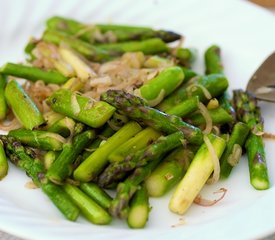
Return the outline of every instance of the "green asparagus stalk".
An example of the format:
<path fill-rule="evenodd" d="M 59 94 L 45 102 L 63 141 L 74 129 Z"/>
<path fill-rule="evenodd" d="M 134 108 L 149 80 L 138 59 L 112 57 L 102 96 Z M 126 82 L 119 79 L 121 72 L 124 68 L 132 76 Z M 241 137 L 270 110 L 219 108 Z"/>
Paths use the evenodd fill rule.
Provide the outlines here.
<path fill-rule="evenodd" d="M 233 167 L 238 163 L 242 154 L 242 147 L 244 144 L 248 135 L 250 130 L 248 126 L 241 122 L 239 122 L 234 125 L 234 127 L 227 144 L 226 148 L 220 160 L 220 167 L 221 169 L 220 174 L 221 178 L 228 178 L 231 172 Z"/>
<path fill-rule="evenodd" d="M 161 30 L 154 30 L 148 27 L 132 26 L 108 24 L 97 24 L 97 27 L 102 31 L 100 32 L 107 33 L 111 32 L 117 37 L 115 37 L 117 42 L 120 42 L 132 40 L 144 40 L 152 38 L 159 38 L 163 41 L 168 43 L 171 42 L 181 39 L 183 37 L 179 34 L 171 31 Z"/>
<path fill-rule="evenodd" d="M 109 209 L 109 211 L 112 216 L 124 219 L 128 217 L 129 207 L 129 203 L 135 193 L 138 189 L 140 184 L 141 183 L 145 180 L 162 160 L 163 156 L 162 156 L 158 158 L 155 158 L 147 164 L 147 165 L 136 168 L 132 174 L 124 181 L 119 183 L 117 187 L 117 192 L 115 197 L 111 203 L 111 205 Z"/>
<path fill-rule="evenodd" d="M 140 41 L 133 41 L 118 43 L 101 44 L 97 45 L 97 47 L 108 52 L 113 54 L 114 55 L 120 55 L 126 52 L 135 52 L 140 51 L 147 55 L 157 54 L 166 52 L 168 51 L 168 47 L 167 46 L 161 39 L 157 38 L 151 38 L 153 39 L 149 39 Z"/>
<path fill-rule="evenodd" d="M 185 100 L 171 108 L 166 111 L 167 114 L 174 115 L 178 116 L 183 118 L 184 117 L 198 109 L 199 99 L 199 97 L 197 96 L 195 96 Z"/>
<path fill-rule="evenodd" d="M 84 132 L 77 135 L 73 138 L 73 141 L 68 143 L 63 146 L 63 149 L 57 159 L 56 159 L 48 170 L 46 176 L 53 182 L 57 184 L 62 184 L 67 177 L 72 173 L 72 165 L 78 156 L 92 139 L 95 138 L 95 131 L 93 130 L 88 130 Z"/>
<path fill-rule="evenodd" d="M 108 90 L 107 92 L 102 94 L 101 97 L 102 100 L 107 102 L 117 108 L 121 112 L 129 117 L 155 129 L 169 134 L 173 133 L 177 131 L 181 131 L 184 135 L 187 141 L 193 144 L 200 145 L 203 141 L 203 135 L 200 129 L 193 126 L 181 120 L 181 118 L 173 115 L 168 115 L 153 108 L 148 107 L 141 98 L 135 96 L 125 92 L 117 90 Z"/>
<path fill-rule="evenodd" d="M 89 182 L 91 183 L 81 183 L 80 185 L 80 189 L 84 192 L 91 198 L 99 205 L 103 208 L 105 209 L 109 209 L 112 199 L 106 192 L 95 183 Z"/>
<path fill-rule="evenodd" d="M 94 61 L 100 61 L 98 62 L 110 60 L 113 57 L 110 52 L 104 50 L 104 49 L 94 46 L 75 37 L 67 34 L 66 33 L 53 30 L 47 30 L 43 33 L 42 40 L 46 42 L 52 43 L 59 46 L 59 45 L 64 44 L 73 49 L 88 59 Z"/>
<path fill-rule="evenodd" d="M 170 95 L 163 100 L 163 101 L 156 107 L 162 111 L 166 111 L 172 107 L 193 96 L 198 96 L 201 102 L 205 102 L 211 98 L 220 96 L 228 87 L 228 81 L 226 77 L 222 74 L 211 74 L 206 76 L 199 76 L 193 79 L 186 84 L 182 85 L 177 89 Z M 207 97 L 205 90 L 210 93 L 211 96 Z"/>
<path fill-rule="evenodd" d="M 54 16 L 47 20 L 47 28 L 49 29 L 66 32 L 66 33 L 77 36 L 81 39 L 90 43 L 107 41 L 108 42 L 112 41 L 113 39 L 118 42 L 124 41 L 135 40 L 142 40 L 157 37 L 161 39 L 166 42 L 170 42 L 175 41 L 181 38 L 179 34 L 172 32 L 161 30 L 154 30 L 150 28 L 146 27 L 134 26 L 128 26 L 111 24 L 107 24 L 87 25 L 79 22 L 72 19 L 56 16 Z M 99 32 L 102 34 L 107 33 L 111 33 L 112 37 L 113 38 L 109 39 L 103 36 L 99 37 L 95 34 Z"/>
<path fill-rule="evenodd" d="M 140 96 L 141 97 L 151 106 L 155 106 L 161 102 L 164 98 L 165 97 L 171 93 L 183 82 L 184 76 L 183 72 L 181 68 L 176 66 L 171 67 L 167 68 L 158 74 L 157 76 L 146 83 L 143 86 L 136 90 L 135 94 Z"/>
<path fill-rule="evenodd" d="M 87 182 L 95 179 L 101 172 L 108 163 L 108 157 L 110 153 L 123 143 L 129 139 L 137 133 L 142 129 L 138 123 L 134 122 L 129 122 L 108 139 L 108 140 L 87 158 L 76 168 L 73 174 L 75 179 L 83 182 Z"/>
<path fill-rule="evenodd" d="M 206 50 L 205 55 L 205 62 L 206 68 L 205 72 L 206 74 L 223 73 L 223 67 L 221 59 L 221 51 L 220 47 L 216 45 L 212 45 Z"/>
<path fill-rule="evenodd" d="M 65 191 L 71 198 L 79 208 L 84 216 L 91 222 L 95 224 L 101 225 L 105 225 L 110 223 L 112 219 L 111 217 L 106 210 L 105 210 L 89 197 L 77 187 L 69 184 L 66 184 L 62 187 Z"/>
<path fill-rule="evenodd" d="M 112 182 L 116 182 L 125 176 L 125 174 L 140 166 L 144 166 L 149 162 L 157 158 L 159 158 L 164 154 L 177 147 L 183 144 L 184 140 L 184 136 L 182 132 L 175 132 L 175 133 L 165 136 L 160 137 L 154 142 L 148 146 L 136 152 L 125 157 L 124 161 L 114 162 L 108 166 L 100 176 L 98 182 L 100 186 L 105 187 L 112 183 Z"/>
<path fill-rule="evenodd" d="M 8 83 L 5 89 L 5 97 L 9 106 L 10 106 L 14 114 L 21 124 L 26 128 L 31 130 L 32 129 L 39 126 L 44 123 L 44 119 L 41 113 L 35 104 L 29 96 L 20 85 L 19 83 L 14 80 L 13 80 L 9 82 Z"/>
<path fill-rule="evenodd" d="M 7 159 L 4 148 L 2 141 L 0 139 L 0 180 L 1 180 L 7 175 L 8 171 L 9 168 Z"/>
<path fill-rule="evenodd" d="M 0 120 L 1 120 L 5 119 L 7 112 L 8 109 L 5 97 L 5 90 L 7 79 L 6 81 L 6 76 L 0 74 Z"/>
<path fill-rule="evenodd" d="M 44 150 L 58 151 L 62 150 L 63 144 L 67 141 L 62 136 L 58 134 L 45 131 L 37 130 L 20 129 L 16 129 L 14 130 L 10 130 L 8 134 L 9 136 L 14 138 L 22 143 L 27 145 L 33 147 Z"/>
<path fill-rule="evenodd" d="M 265 156 L 264 144 L 262 136 L 262 132 L 264 131 L 263 121 L 261 115 L 260 108 L 257 104 L 256 98 L 247 92 L 240 90 L 234 90 L 233 93 L 234 104 L 236 109 L 237 115 L 237 119 L 247 124 L 251 130 L 251 131 L 245 143 L 245 148 L 246 148 L 249 167 L 251 185 L 258 190 L 263 190 L 268 189 L 270 185 L 269 181 L 268 172 Z"/>
<path fill-rule="evenodd" d="M 49 83 L 62 84 L 68 80 L 68 78 L 64 76 L 60 73 L 56 71 L 52 70 L 43 70 L 40 68 L 32 66 L 26 66 L 21 64 L 7 63 L 5 65 L 0 68 L 0 73 L 16 77 L 27 79 L 31 81 L 43 80 L 45 83 Z"/>
<path fill-rule="evenodd" d="M 145 181 L 145 186 L 148 192 L 149 196 L 158 197 L 162 196 L 178 183 L 186 172 L 194 156 L 197 147 L 185 146 L 187 147 L 179 147 L 171 153 L 162 161 Z"/>
<path fill-rule="evenodd" d="M 190 206 L 198 194 L 201 190 L 213 171 L 214 167 L 213 161 L 213 157 L 208 148 L 206 144 L 203 144 L 199 149 L 191 163 L 186 173 L 180 182 L 177 186 L 170 200 L 169 209 L 173 212 L 180 214 L 184 214 Z M 214 135 L 209 135 L 208 137 L 211 143 L 218 158 L 220 158 L 225 148 L 226 144 L 225 140 L 221 138 Z"/>
<path fill-rule="evenodd" d="M 152 128 L 149 127 L 139 132 L 133 137 L 123 144 L 113 151 L 108 157 L 109 161 L 112 162 L 119 162 L 124 160 L 127 156 L 128 155 L 144 148 L 153 142 L 162 135 L 161 134 L 161 133 L 157 131 Z"/>
<path fill-rule="evenodd" d="M 42 162 L 36 157 L 29 156 L 26 152 L 26 149 L 22 146 L 20 142 L 11 137 L 5 136 L 1 136 L 1 139 L 4 144 L 6 153 L 10 160 L 17 166 L 22 169 L 26 171 L 27 175 L 31 177 L 34 183 L 38 186 L 40 186 L 43 191 L 63 214 L 68 220 L 75 221 L 79 215 L 79 211 L 78 207 L 74 204 L 70 198 L 62 189 L 62 188 L 48 181 L 45 175 L 45 170 Z"/>
<path fill-rule="evenodd" d="M 127 219 L 128 226 L 131 228 L 136 228 L 134 229 L 140 228 L 144 228 L 147 222 L 149 216 L 150 208 L 149 203 L 149 199 L 148 195 L 144 186 L 140 186 L 140 187 L 136 192 L 133 197 L 130 203 L 129 212 Z"/>
<path fill-rule="evenodd" d="M 229 123 L 233 121 L 233 117 L 227 111 L 221 107 L 220 107 L 213 109 L 209 109 L 208 112 L 212 120 L 213 124 L 217 125 L 221 125 L 227 123 Z M 205 124 L 205 119 L 202 115 L 201 113 L 193 113 L 187 117 L 188 121 L 189 122 L 194 125 L 197 126 L 201 126 L 199 125 Z"/>
<path fill-rule="evenodd" d="M 81 122 L 91 127 L 96 128 L 100 127 L 100 126 L 104 125 L 114 112 L 115 108 L 105 102 L 100 101 L 96 102 L 92 99 L 72 92 L 66 89 L 60 89 L 52 94 L 47 100 L 47 102 L 52 109 L 56 112 L 63 114 L 71 118 Z"/>

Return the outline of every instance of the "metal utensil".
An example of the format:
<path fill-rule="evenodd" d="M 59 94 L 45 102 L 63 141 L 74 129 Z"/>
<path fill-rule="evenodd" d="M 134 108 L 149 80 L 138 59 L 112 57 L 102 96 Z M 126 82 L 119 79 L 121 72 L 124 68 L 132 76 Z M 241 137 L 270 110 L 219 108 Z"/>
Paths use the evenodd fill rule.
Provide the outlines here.
<path fill-rule="evenodd" d="M 261 65 L 252 76 L 248 83 L 247 88 L 246 90 L 251 92 L 260 100 L 275 102 L 275 52 L 273 52 Z"/>

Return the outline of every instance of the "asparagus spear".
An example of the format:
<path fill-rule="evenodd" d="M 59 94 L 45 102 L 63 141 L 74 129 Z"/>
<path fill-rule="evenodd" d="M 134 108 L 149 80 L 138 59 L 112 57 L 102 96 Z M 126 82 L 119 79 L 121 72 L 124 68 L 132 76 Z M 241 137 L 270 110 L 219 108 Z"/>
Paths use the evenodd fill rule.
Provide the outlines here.
<path fill-rule="evenodd" d="M 206 50 L 205 55 L 205 62 L 206 68 L 205 72 L 206 74 L 221 73 L 223 72 L 223 67 L 221 59 L 221 53 L 220 47 L 216 45 L 212 45 Z"/>
<path fill-rule="evenodd" d="M 101 225 L 105 225 L 110 223 L 112 219 L 111 218 L 107 211 L 100 206 L 77 187 L 69 184 L 66 184 L 62 187 L 65 191 L 71 198 L 79 208 L 84 216 L 90 221 L 95 224 Z"/>
<path fill-rule="evenodd" d="M 45 170 L 43 165 L 41 161 L 36 157 L 34 153 L 30 156 L 26 153 L 26 149 L 22 146 L 20 142 L 11 137 L 5 136 L 2 135 L 0 138 L 4 144 L 6 153 L 10 160 L 17 166 L 22 169 L 26 171 L 27 175 L 31 177 L 33 181 L 36 185 L 41 187 L 43 191 L 63 214 L 68 220 L 75 221 L 79 215 L 79 211 L 78 207 L 74 204 L 70 198 L 62 189 L 62 188 L 48 181 L 45 175 Z"/>
<path fill-rule="evenodd" d="M 147 128 L 139 132 L 133 137 L 123 144 L 113 151 L 108 157 L 109 161 L 112 162 L 119 162 L 124 160 L 127 156 L 128 155 L 136 152 L 137 151 L 142 149 L 150 144 L 158 138 L 160 137 L 161 133 L 153 129 L 154 128 Z"/>
<path fill-rule="evenodd" d="M 48 170 L 46 176 L 53 182 L 57 184 L 61 184 L 65 179 L 67 177 L 71 174 L 72 170 L 72 166 L 71 166 L 78 156 L 92 139 L 95 138 L 95 131 L 93 130 L 88 130 L 84 132 L 77 135 L 73 138 L 73 141 L 68 143 L 63 146 L 63 150 L 62 151 L 58 157 L 53 163 L 51 167 Z"/>
<path fill-rule="evenodd" d="M 147 55 L 149 55 L 167 52 L 168 51 L 168 47 L 167 46 L 161 39 L 157 38 L 151 38 L 153 39 L 149 39 L 141 41 L 132 41 L 119 43 L 101 44 L 97 45 L 98 48 L 106 51 L 110 53 L 112 53 L 112 55 L 118 55 L 118 56 L 126 52 L 135 52 L 140 51 Z"/>
<path fill-rule="evenodd" d="M 148 192 L 149 196 L 158 197 L 162 196 L 178 183 L 186 172 L 194 156 L 197 147 L 185 146 L 187 147 L 178 147 L 173 151 L 162 161 L 145 181 L 145 186 Z"/>
<path fill-rule="evenodd" d="M 174 106 L 167 110 L 166 113 L 171 115 L 175 115 L 183 118 L 184 117 L 198 109 L 199 99 L 198 95 L 193 97 L 189 98 Z"/>
<path fill-rule="evenodd" d="M 75 179 L 83 182 L 87 182 L 95 179 L 100 173 L 108 163 L 108 155 L 119 146 L 137 133 L 142 129 L 138 123 L 134 122 L 129 122 L 118 131 L 112 136 L 102 145 L 94 152 L 79 165 L 75 170 L 73 174 Z"/>
<path fill-rule="evenodd" d="M 7 175 L 9 167 L 8 164 L 6 156 L 3 145 L 2 141 L 0 139 L 0 180 L 1 180 Z"/>
<path fill-rule="evenodd" d="M 161 38 L 164 42 L 169 42 L 176 41 L 182 37 L 178 34 L 173 32 L 161 30 L 154 30 L 150 28 L 146 27 L 134 26 L 127 26 L 123 25 L 107 24 L 87 25 L 72 19 L 56 16 L 54 16 L 47 20 L 47 28 L 50 29 L 62 31 L 72 35 L 77 35 L 81 39 L 85 41 L 93 43 L 93 42 L 110 41 L 109 39 L 103 36 L 99 37 L 96 37 L 96 33 L 99 31 L 104 34 L 105 33 L 111 33 L 113 38 L 118 42 L 124 41 L 135 40 L 142 40 L 156 37 Z"/>
<path fill-rule="evenodd" d="M 136 168 L 137 167 L 145 165 L 156 158 L 158 158 L 169 151 L 183 144 L 184 136 L 182 132 L 176 132 L 169 135 L 160 137 L 154 142 L 148 146 L 136 152 L 125 157 L 124 161 L 114 162 L 108 166 L 100 176 L 98 182 L 100 186 L 105 187 L 112 183 L 112 182 L 116 182 L 126 175 L 126 173 Z"/>
<path fill-rule="evenodd" d="M 250 181 L 253 187 L 258 190 L 263 190 L 268 189 L 270 185 L 269 181 L 268 172 L 265 156 L 264 144 L 262 136 L 263 128 L 263 121 L 261 117 L 260 107 L 257 105 L 257 101 L 255 97 L 249 93 L 241 90 L 234 90 L 233 93 L 234 104 L 236 109 L 237 115 L 237 119 L 246 123 L 249 127 L 251 131 L 245 143 L 245 147 L 247 152 L 250 176 Z"/>
<path fill-rule="evenodd" d="M 5 96 L 5 90 L 7 79 L 6 81 L 6 76 L 1 74 L 0 75 L 0 120 L 6 119 L 5 118 L 7 113 L 7 109 L 8 110 L 6 101 Z"/>
<path fill-rule="evenodd" d="M 90 44 L 67 34 L 66 33 L 53 30 L 46 30 L 43 34 L 42 39 L 43 41 L 52 43 L 56 45 L 59 45 L 64 44 L 73 49 L 85 57 L 90 60 L 102 62 L 100 61 L 106 61 L 111 59 L 112 57 L 111 53 L 102 49 L 102 48 L 97 47 Z"/>
<path fill-rule="evenodd" d="M 53 93 L 47 100 L 47 102 L 51 108 L 55 111 L 71 118 L 79 121 L 91 127 L 97 128 L 103 125 L 111 117 L 115 110 L 115 108 L 105 102 L 100 101 L 96 102 L 90 98 L 74 93 L 69 90 L 65 89 L 60 89 Z"/>
<path fill-rule="evenodd" d="M 213 109 L 209 109 L 208 112 L 212 120 L 213 124 L 216 124 L 221 125 L 227 123 L 229 123 L 233 121 L 233 117 L 227 111 L 221 107 L 220 107 Z M 200 114 L 202 113 L 196 113 L 192 114 L 187 117 L 188 121 L 189 122 L 194 125 L 197 126 L 204 124 L 205 124 L 205 118 Z"/>
<path fill-rule="evenodd" d="M 227 145 L 225 150 L 220 160 L 220 165 L 221 169 L 220 176 L 223 178 L 227 178 L 230 174 L 232 169 L 239 161 L 242 154 L 242 147 L 244 144 L 249 133 L 249 127 L 245 124 L 241 122 L 237 122 L 234 126 L 233 130 L 227 143 Z"/>
<path fill-rule="evenodd" d="M 130 203 L 129 212 L 127 219 L 128 226 L 131 228 L 144 228 L 147 222 L 149 215 L 150 209 L 149 202 L 149 198 L 145 187 L 144 186 L 140 186 L 140 187 L 135 193 Z"/>
<path fill-rule="evenodd" d="M 43 80 L 45 83 L 49 83 L 62 84 L 68 80 L 68 78 L 64 76 L 60 73 L 56 71 L 52 70 L 43 70 L 40 68 L 32 66 L 26 66 L 21 64 L 7 63 L 5 65 L 0 68 L 0 73 L 30 80 L 31 81 Z"/>
<path fill-rule="evenodd" d="M 143 123 L 157 130 L 162 131 L 169 134 L 177 131 L 181 131 L 184 135 L 188 142 L 199 145 L 203 142 L 203 135 L 200 129 L 188 124 L 183 121 L 179 117 L 172 115 L 168 115 L 153 108 L 148 107 L 143 100 L 138 97 L 122 91 L 116 90 L 108 90 L 107 92 L 102 94 L 101 97 L 102 100 L 107 102 L 114 106 L 120 111 L 124 114 L 133 119 Z"/>
<path fill-rule="evenodd" d="M 8 135 L 14 138 L 22 143 L 32 147 L 38 148 L 44 150 L 48 150 L 57 151 L 62 150 L 63 146 L 63 144 L 67 141 L 62 136 L 58 134 L 45 131 L 37 130 L 20 129 L 17 129 L 9 131 Z"/>
<path fill-rule="evenodd" d="M 209 92 L 211 96 L 208 96 L 211 98 L 220 96 L 227 88 L 228 86 L 228 81 L 226 77 L 222 74 L 209 74 L 211 75 L 203 76 L 199 76 L 190 81 L 186 84 L 182 85 L 177 89 L 170 95 L 163 100 L 163 101 L 156 107 L 162 111 L 166 111 L 177 104 L 178 104 L 192 96 L 198 96 L 200 101 L 202 102 L 206 102 L 208 100 L 205 94 L 205 89 Z"/>
<path fill-rule="evenodd" d="M 35 104 L 20 85 L 14 80 L 13 80 L 9 82 L 8 83 L 5 89 L 5 97 L 8 103 L 16 117 L 22 125 L 26 128 L 31 130 L 32 129 L 39 126 L 44 123 L 44 119 L 41 113 Z"/>
<path fill-rule="evenodd" d="M 81 183 L 80 185 L 80 189 L 84 192 L 90 197 L 99 205 L 105 209 L 108 209 L 110 206 L 112 199 L 104 190 L 100 188 L 97 184 L 91 182 L 89 183 Z"/>
<path fill-rule="evenodd" d="M 180 182 L 177 186 L 170 200 L 169 209 L 173 212 L 180 214 L 184 214 L 190 206 L 195 198 L 198 194 L 210 176 L 213 171 L 214 167 L 213 161 L 212 157 L 213 157 L 206 145 L 207 144 L 203 144 L 199 149 L 196 154 L 186 173 Z M 225 140 L 221 138 L 214 135 L 208 135 L 209 139 L 211 143 L 218 158 L 221 156 L 225 148 L 226 144 Z"/>
<path fill-rule="evenodd" d="M 171 93 L 183 82 L 184 76 L 182 69 L 180 67 L 174 66 L 175 67 L 170 67 L 165 69 L 157 75 L 157 76 L 146 83 L 143 86 L 136 90 L 135 94 L 141 96 L 150 106 L 154 106 L 160 103 L 163 99 L 165 97 Z"/>

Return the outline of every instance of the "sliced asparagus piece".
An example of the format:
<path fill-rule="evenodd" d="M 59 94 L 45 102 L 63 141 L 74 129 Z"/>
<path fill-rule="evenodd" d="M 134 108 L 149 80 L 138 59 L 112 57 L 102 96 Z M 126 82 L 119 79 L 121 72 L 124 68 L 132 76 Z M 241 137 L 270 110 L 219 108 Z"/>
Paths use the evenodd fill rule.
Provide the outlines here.
<path fill-rule="evenodd" d="M 255 189 L 260 190 L 264 190 L 270 187 L 267 165 L 265 157 L 264 142 L 263 143 L 262 133 L 264 129 L 263 122 L 261 115 L 260 108 L 255 97 L 249 93 L 242 90 L 234 90 L 233 93 L 234 104 L 236 109 L 237 115 L 237 119 L 244 122 L 250 127 L 251 131 L 246 141 L 245 146 L 247 153 L 248 162 L 249 166 L 250 180 L 251 184 Z"/>
<path fill-rule="evenodd" d="M 95 224 L 101 225 L 105 225 L 110 223 L 112 219 L 111 217 L 106 210 L 105 210 L 90 198 L 83 192 L 77 187 L 69 184 L 66 184 L 62 187 L 65 191 L 72 199 L 79 208 L 84 216 L 90 221 Z"/>
<path fill-rule="evenodd" d="M 149 198 L 145 187 L 144 186 L 140 186 L 140 187 L 135 193 L 130 203 L 129 213 L 127 219 L 128 226 L 131 228 L 144 228 L 147 222 L 149 215 L 150 209 L 149 202 Z"/>
<path fill-rule="evenodd" d="M 43 116 L 33 101 L 18 82 L 14 80 L 11 80 L 7 85 L 5 89 L 5 97 L 8 103 L 16 117 L 22 125 L 26 128 L 31 130 L 34 128 L 39 126 L 45 122 Z"/>
<path fill-rule="evenodd" d="M 201 190 L 213 171 L 214 167 L 213 161 L 213 157 L 208 149 L 206 144 L 203 144 L 199 149 L 194 158 L 186 173 L 180 182 L 177 186 L 170 200 L 169 207 L 170 210 L 178 214 L 183 214 L 185 213 Z M 209 139 L 211 143 L 218 158 L 221 156 L 225 148 L 226 144 L 225 140 L 221 138 L 214 135 L 208 135 Z"/>
<path fill-rule="evenodd" d="M 57 151 L 62 150 L 63 146 L 63 145 L 66 141 L 66 139 L 62 137 L 62 136 L 58 134 L 45 131 L 37 130 L 20 129 L 17 129 L 9 131 L 8 135 L 23 143 L 32 147 L 33 147 L 45 150 Z"/>
<path fill-rule="evenodd" d="M 95 179 L 101 172 L 108 163 L 108 157 L 110 153 L 123 143 L 129 139 L 137 133 L 142 129 L 138 123 L 134 122 L 129 122 L 113 135 L 102 145 L 94 152 L 79 165 L 75 170 L 73 174 L 75 179 L 83 182 L 87 182 Z"/>
<path fill-rule="evenodd" d="M 96 128 L 100 127 L 100 126 L 104 125 L 114 112 L 115 108 L 105 102 L 100 101 L 96 102 L 92 99 L 72 92 L 66 89 L 60 89 L 52 94 L 47 100 L 47 102 L 53 110 L 64 115 L 81 122 L 91 127 Z"/>
<path fill-rule="evenodd" d="M 6 76 L 5 76 L 1 74 L 0 75 L 0 120 L 1 120 L 5 119 L 7 112 L 8 109 L 6 100 L 5 95 L 5 89 L 7 81 Z"/>
<path fill-rule="evenodd" d="M 49 70 L 47 71 L 37 67 L 30 66 L 26 66 L 21 64 L 8 63 L 6 64 L 0 68 L 0 73 L 12 76 L 30 80 L 31 81 L 43 80 L 46 83 L 64 84 L 68 79 L 68 78 L 58 72 L 53 70 Z"/>

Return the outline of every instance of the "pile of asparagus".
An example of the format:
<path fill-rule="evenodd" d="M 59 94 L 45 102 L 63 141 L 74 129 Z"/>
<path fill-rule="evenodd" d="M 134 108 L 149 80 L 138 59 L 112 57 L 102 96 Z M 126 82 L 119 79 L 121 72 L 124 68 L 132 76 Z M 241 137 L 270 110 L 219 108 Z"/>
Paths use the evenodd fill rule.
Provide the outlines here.
<path fill-rule="evenodd" d="M 81 212 L 88 220 L 95 224 L 110 224 L 112 217 L 126 219 L 130 228 L 144 228 L 150 212 L 149 197 L 161 197 L 175 187 L 169 205 L 170 210 L 176 213 L 184 214 L 207 182 L 216 181 L 220 178 L 228 178 L 233 167 L 237 165 L 245 148 L 248 159 L 251 183 L 255 189 L 261 190 L 269 188 L 269 183 L 262 135 L 264 130 L 260 110 L 254 97 L 249 93 L 242 90 L 234 90 L 232 100 L 227 92 L 228 81 L 223 72 L 220 49 L 216 44 L 208 48 L 205 53 L 205 74 L 201 75 L 190 69 L 195 58 L 194 50 L 186 48 L 171 48 L 168 43 L 182 39 L 181 34 L 148 28 L 116 25 L 86 25 L 77 21 L 60 17 L 53 17 L 47 20 L 47 28 L 40 40 L 31 40 L 25 50 L 28 55 L 28 65 L 8 63 L 0 68 L 0 117 L 3 122 L 10 109 L 23 127 L 11 130 L 5 135 L 0 135 L 0 178 L 5 177 L 8 171 L 7 158 L 15 165 L 23 169 L 51 200 L 67 219 L 75 221 Z M 166 61 L 175 60 L 175 65 L 162 70 L 159 74 L 141 86 L 137 86 L 134 94 L 119 90 L 109 90 L 102 94 L 100 100 L 96 101 L 82 94 L 81 85 L 77 88 L 71 84 L 77 78 L 80 82 L 89 80 L 91 72 L 87 70 L 87 63 L 111 61 L 128 52 L 141 52 L 152 60 L 155 67 Z M 33 52 L 40 41 L 66 47 L 69 63 L 75 70 L 76 76 L 67 76 L 64 63 L 48 57 L 54 64 L 54 69 L 43 69 L 31 65 L 35 58 Z M 59 84 L 61 88 L 47 98 L 46 102 L 52 111 L 47 116 L 40 111 L 33 100 L 14 77 L 32 81 L 43 80 L 46 85 L 52 83 Z M 114 199 L 107 193 L 106 188 L 113 192 Z"/>

